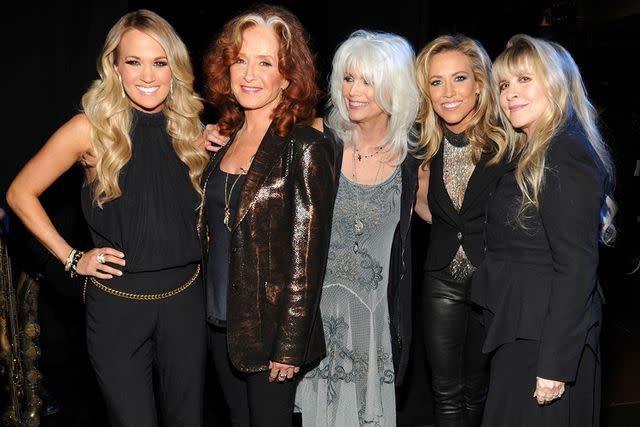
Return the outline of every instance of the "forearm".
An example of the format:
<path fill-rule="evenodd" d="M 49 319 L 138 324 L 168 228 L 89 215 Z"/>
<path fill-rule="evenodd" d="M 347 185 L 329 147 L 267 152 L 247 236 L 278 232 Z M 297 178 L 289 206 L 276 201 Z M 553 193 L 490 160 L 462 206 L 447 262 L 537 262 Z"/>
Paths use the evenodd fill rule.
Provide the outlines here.
<path fill-rule="evenodd" d="M 62 263 L 64 264 L 72 248 L 58 232 L 44 209 L 37 196 L 23 193 L 13 183 L 7 194 L 7 201 L 12 210 L 27 228 L 46 249 Z"/>

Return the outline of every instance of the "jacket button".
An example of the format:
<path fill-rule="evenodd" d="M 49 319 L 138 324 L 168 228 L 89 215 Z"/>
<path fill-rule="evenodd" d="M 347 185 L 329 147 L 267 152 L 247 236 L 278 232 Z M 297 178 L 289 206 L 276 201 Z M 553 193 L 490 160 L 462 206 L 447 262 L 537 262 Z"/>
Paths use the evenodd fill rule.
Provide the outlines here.
<path fill-rule="evenodd" d="M 232 288 L 232 290 L 236 291 L 238 287 L 238 286 L 237 282 L 233 282 L 231 286 Z"/>
<path fill-rule="evenodd" d="M 457 235 L 458 240 L 461 241 L 463 236 L 461 232 L 458 232 Z"/>

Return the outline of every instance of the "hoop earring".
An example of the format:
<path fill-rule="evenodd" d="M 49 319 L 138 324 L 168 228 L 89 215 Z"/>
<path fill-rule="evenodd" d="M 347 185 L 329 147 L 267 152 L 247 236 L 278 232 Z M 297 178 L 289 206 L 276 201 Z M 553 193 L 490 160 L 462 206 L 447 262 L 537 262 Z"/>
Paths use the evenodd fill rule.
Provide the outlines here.
<path fill-rule="evenodd" d="M 118 72 L 117 74 L 121 87 L 121 97 L 124 98 L 126 97 L 126 93 L 125 92 L 124 87 L 121 76 Z"/>

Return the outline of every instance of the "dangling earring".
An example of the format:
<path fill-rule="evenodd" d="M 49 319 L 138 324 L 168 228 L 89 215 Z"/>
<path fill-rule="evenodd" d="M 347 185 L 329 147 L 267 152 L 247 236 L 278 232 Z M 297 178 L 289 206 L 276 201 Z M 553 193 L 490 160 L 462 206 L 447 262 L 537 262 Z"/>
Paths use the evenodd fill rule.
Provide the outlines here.
<path fill-rule="evenodd" d="M 170 82 L 170 95 L 173 95 L 173 79 L 171 79 Z"/>
<path fill-rule="evenodd" d="M 117 74 L 118 78 L 121 85 L 121 94 L 122 98 L 124 98 L 126 97 L 126 93 L 125 92 L 124 87 L 121 76 L 118 72 Z"/>

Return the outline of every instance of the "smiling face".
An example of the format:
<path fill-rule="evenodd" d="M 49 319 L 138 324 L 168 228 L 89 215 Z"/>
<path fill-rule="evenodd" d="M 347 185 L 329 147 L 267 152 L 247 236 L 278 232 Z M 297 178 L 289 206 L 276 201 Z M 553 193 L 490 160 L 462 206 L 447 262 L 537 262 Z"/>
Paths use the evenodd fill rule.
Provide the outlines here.
<path fill-rule="evenodd" d="M 466 128 L 475 108 L 477 96 L 480 90 L 479 84 L 475 79 L 471 65 L 468 59 L 463 53 L 456 51 L 446 51 L 433 55 L 428 67 L 429 96 L 434 110 L 452 132 L 457 133 L 463 132 Z"/>
<path fill-rule="evenodd" d="M 131 29 L 124 33 L 117 49 L 117 61 L 114 65 L 116 72 L 120 75 L 123 87 L 132 106 L 137 109 L 149 113 L 160 112 L 164 107 L 164 103 L 170 91 L 172 73 L 166 53 L 160 44 L 148 35 L 136 29 Z"/>
<path fill-rule="evenodd" d="M 375 88 L 357 71 L 350 69 L 343 79 L 342 88 L 342 94 L 348 113 L 350 122 L 359 124 L 370 123 L 380 121 L 388 122 L 388 116 L 382 109 L 376 101 L 375 96 Z"/>
<path fill-rule="evenodd" d="M 231 89 L 236 99 L 243 109 L 253 111 L 262 111 L 270 114 L 279 103 L 281 91 L 287 88 L 289 82 L 283 77 L 278 68 L 279 41 L 277 35 L 269 26 L 255 25 L 244 30 L 242 45 L 235 63 L 230 66 L 230 75 Z"/>
<path fill-rule="evenodd" d="M 514 128 L 522 130 L 526 134 L 530 136 L 535 128 L 536 123 L 550 106 L 549 98 L 547 96 L 545 88 L 541 80 L 537 75 L 533 68 L 525 64 L 523 71 L 517 74 L 507 74 L 499 83 L 500 95 L 499 100 L 501 109 L 508 119 Z"/>

